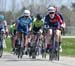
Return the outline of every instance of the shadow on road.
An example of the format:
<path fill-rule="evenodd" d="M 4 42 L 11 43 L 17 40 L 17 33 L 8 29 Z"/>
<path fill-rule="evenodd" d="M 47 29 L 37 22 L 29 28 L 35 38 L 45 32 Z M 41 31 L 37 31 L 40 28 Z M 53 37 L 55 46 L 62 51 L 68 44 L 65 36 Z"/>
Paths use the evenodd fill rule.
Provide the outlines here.
<path fill-rule="evenodd" d="M 4 60 L 8 62 L 15 61 L 13 62 L 18 61 L 48 61 L 50 60 L 43 58 L 43 59 L 41 58 L 43 57 L 34 59 L 27 57 L 29 56 L 23 56 L 23 58 L 17 58 L 17 56 L 15 55 L 5 55 L 1 58 L 6 59 Z"/>
<path fill-rule="evenodd" d="M 59 64 L 63 66 L 75 66 L 75 65 L 73 65 L 69 63 L 65 63 L 64 59 L 61 60 L 60 58 L 60 61 L 52 61 L 52 62 L 47 59 L 49 58 L 46 59 L 41 57 L 41 56 L 36 58 L 36 59 L 29 58 L 28 56 L 23 56 L 23 58 L 21 59 L 16 57 L 18 56 L 10 54 L 9 54 L 7 55 L 2 55 L 4 56 L 0 59 L 2 59 L 7 62 L 16 62 L 25 61 L 29 61 L 34 62 L 34 61 L 38 62 L 36 61 L 48 62 L 52 63 L 56 65 L 57 64 Z M 67 58 L 66 61 L 68 61 Z"/>

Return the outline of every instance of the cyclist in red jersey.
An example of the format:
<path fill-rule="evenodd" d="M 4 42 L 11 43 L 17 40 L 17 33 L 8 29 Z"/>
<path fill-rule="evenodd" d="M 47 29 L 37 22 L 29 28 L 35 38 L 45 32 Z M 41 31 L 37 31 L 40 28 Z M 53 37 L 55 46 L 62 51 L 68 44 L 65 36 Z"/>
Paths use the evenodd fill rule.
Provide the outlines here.
<path fill-rule="evenodd" d="M 56 15 L 56 9 L 53 7 L 49 7 L 48 9 L 48 13 L 45 18 L 45 22 L 49 27 L 48 33 L 47 36 L 48 36 L 47 40 L 47 44 L 50 44 L 51 37 L 52 35 L 52 28 L 50 27 L 55 27 L 56 29 L 56 34 L 57 38 L 56 43 L 60 42 L 59 41 L 60 32 L 60 28 L 63 24 L 63 22 L 61 18 L 57 13 Z"/>
<path fill-rule="evenodd" d="M 58 14 L 61 18 L 63 22 L 63 25 L 61 27 L 59 39 L 60 51 L 61 53 L 62 51 L 61 43 L 62 41 L 61 34 L 65 35 L 63 34 L 65 34 L 65 29 L 66 25 L 62 14 L 59 12 L 57 7 L 55 5 L 54 7 L 56 10 L 56 14 Z"/>

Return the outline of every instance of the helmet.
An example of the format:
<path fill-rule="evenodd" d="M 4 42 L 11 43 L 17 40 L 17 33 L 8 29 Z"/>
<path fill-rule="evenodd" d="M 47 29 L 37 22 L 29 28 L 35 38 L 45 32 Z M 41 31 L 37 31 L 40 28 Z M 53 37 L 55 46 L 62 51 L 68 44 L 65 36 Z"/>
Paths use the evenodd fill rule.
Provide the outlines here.
<path fill-rule="evenodd" d="M 0 21 L 3 21 L 4 20 L 4 16 L 2 15 L 0 15 Z"/>
<path fill-rule="evenodd" d="M 48 10 L 49 14 L 51 12 L 55 12 L 57 10 L 53 7 L 49 7 Z"/>
<path fill-rule="evenodd" d="M 37 14 L 36 18 L 39 20 L 43 19 L 41 18 L 43 17 L 39 14 Z"/>
<path fill-rule="evenodd" d="M 24 16 L 30 16 L 30 11 L 28 10 L 24 10 Z"/>

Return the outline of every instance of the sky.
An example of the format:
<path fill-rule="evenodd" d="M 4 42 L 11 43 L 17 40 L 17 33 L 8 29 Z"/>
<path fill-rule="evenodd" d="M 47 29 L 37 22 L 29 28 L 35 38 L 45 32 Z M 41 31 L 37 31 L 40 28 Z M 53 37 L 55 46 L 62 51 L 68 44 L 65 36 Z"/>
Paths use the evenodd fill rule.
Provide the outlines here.
<path fill-rule="evenodd" d="M 16 10 L 18 10 L 22 8 L 22 4 L 21 6 L 22 2 L 24 4 L 22 1 L 24 0 L 1 0 L 0 1 L 0 10 L 6 10 L 7 11 L 12 10 L 12 2 L 15 1 L 13 2 L 17 4 L 13 6 L 15 6 L 14 10 L 16 7 Z M 75 0 L 47 0 L 48 6 L 50 4 L 54 4 L 58 6 L 64 5 L 69 6 L 71 6 L 71 2 L 74 2 L 75 4 Z M 32 3 L 32 1 L 34 1 L 36 5 L 37 4 L 42 4 L 42 2 L 40 1 L 44 1 L 45 3 L 45 0 L 29 0 L 29 2 L 28 4 L 28 0 L 25 0 L 25 6 L 26 5 L 28 5 Z M 1 5 L 2 5 L 2 1 L 3 1 L 3 8 Z M 5 1 L 6 1 L 6 7 L 5 5 Z M 50 3 L 49 4 L 49 2 L 50 2 Z"/>
<path fill-rule="evenodd" d="M 15 4 L 14 6 L 19 9 L 21 9 L 22 5 L 21 7 L 21 2 L 20 1 L 22 0 L 4 0 L 0 0 L 0 10 L 6 10 L 7 11 L 12 10 L 12 2 L 14 1 L 14 5 L 16 2 L 16 6 Z M 6 1 L 6 5 L 5 3 Z M 19 8 L 18 6 L 19 4 Z M 3 5 L 2 6 L 2 4 L 3 4 Z M 14 7 L 14 9 L 15 9 L 15 8 Z"/>

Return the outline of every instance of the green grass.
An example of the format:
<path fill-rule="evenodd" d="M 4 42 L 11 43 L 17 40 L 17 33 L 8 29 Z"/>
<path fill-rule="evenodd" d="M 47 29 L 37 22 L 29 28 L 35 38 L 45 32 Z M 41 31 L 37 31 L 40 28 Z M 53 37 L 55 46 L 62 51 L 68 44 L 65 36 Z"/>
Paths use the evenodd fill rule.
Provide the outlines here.
<path fill-rule="evenodd" d="M 62 40 L 62 44 L 63 52 L 62 51 L 61 55 L 70 56 L 75 56 L 75 38 L 65 38 Z M 9 38 L 6 39 L 7 48 L 5 49 L 4 50 L 8 52 L 12 51 L 11 50 L 11 42 Z"/>
<path fill-rule="evenodd" d="M 75 56 L 75 38 L 64 38 L 62 42 L 62 44 L 63 52 L 60 54 L 70 56 Z"/>
<path fill-rule="evenodd" d="M 4 49 L 4 51 L 9 52 L 11 51 L 11 40 L 8 38 L 5 39 L 7 48 Z"/>

